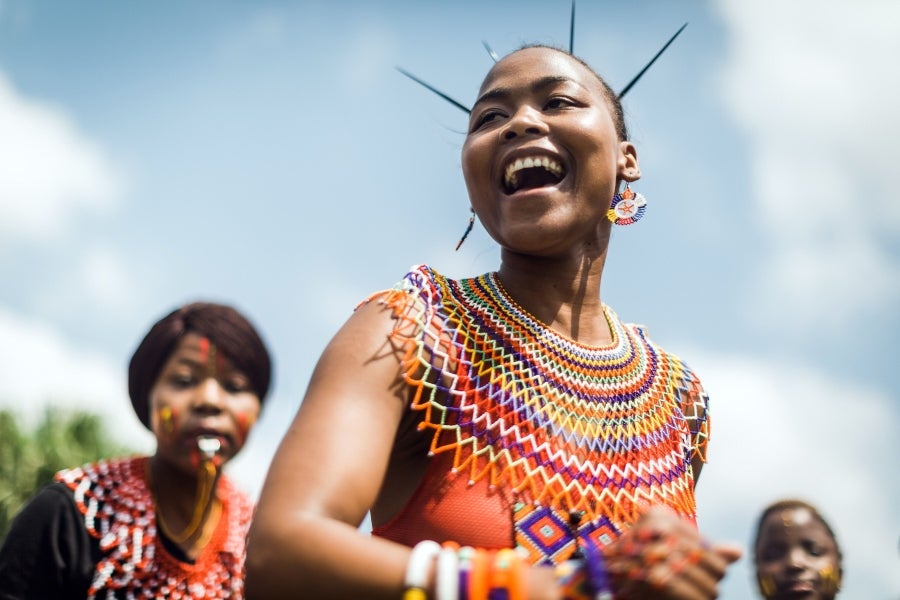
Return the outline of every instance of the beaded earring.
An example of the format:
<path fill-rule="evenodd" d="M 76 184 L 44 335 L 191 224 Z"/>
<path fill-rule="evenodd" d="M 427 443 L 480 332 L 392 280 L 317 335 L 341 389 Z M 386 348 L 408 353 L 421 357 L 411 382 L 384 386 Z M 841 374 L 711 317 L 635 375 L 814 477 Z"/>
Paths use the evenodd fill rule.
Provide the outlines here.
<path fill-rule="evenodd" d="M 475 214 L 474 209 L 470 207 L 470 217 L 466 228 L 461 238 L 456 246 L 455 250 L 458 251 L 461 246 L 467 238 L 473 228 L 475 219 Z"/>
<path fill-rule="evenodd" d="M 623 226 L 632 224 L 641 219 L 645 212 L 647 202 L 643 195 L 635 192 L 631 190 L 628 182 L 626 182 L 624 190 L 613 197 L 609 210 L 607 212 L 607 218 L 614 224 Z"/>

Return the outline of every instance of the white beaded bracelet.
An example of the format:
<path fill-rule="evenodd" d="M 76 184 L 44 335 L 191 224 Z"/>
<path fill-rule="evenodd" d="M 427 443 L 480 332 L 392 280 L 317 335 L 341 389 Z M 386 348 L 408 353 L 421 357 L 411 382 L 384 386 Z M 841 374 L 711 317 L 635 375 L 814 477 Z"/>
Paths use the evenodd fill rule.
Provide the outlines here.
<path fill-rule="evenodd" d="M 444 548 L 437 557 L 436 594 L 436 600 L 457 600 L 459 591 L 459 560 L 456 550 L 451 548 Z"/>
<path fill-rule="evenodd" d="M 415 600 L 426 597 L 425 590 L 427 590 L 429 569 L 434 559 L 441 551 L 441 547 L 437 542 L 427 540 L 419 542 L 412 550 L 406 570 L 404 583 L 406 590 L 403 595 L 404 600 Z"/>

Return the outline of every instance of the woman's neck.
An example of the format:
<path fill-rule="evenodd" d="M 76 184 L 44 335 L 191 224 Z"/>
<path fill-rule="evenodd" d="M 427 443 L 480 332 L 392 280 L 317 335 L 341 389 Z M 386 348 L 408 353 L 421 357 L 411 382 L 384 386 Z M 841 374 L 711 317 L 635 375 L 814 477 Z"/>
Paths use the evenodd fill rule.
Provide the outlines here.
<path fill-rule="evenodd" d="M 602 346 L 612 341 L 613 337 L 603 311 L 600 292 L 602 274 L 606 256 L 605 251 L 597 256 L 582 255 L 577 257 L 563 259 L 526 256 L 503 250 L 501 254 L 501 264 L 498 274 L 503 287 L 516 302 L 540 321 L 558 333 L 578 342 L 592 346 Z"/>
<path fill-rule="evenodd" d="M 215 492 L 221 475 L 217 469 L 212 477 L 205 475 L 202 464 L 198 473 L 187 473 L 164 460 L 157 454 L 150 459 L 149 467 L 150 473 L 149 481 L 156 507 L 157 516 L 165 522 L 161 526 L 167 530 L 167 537 L 175 537 L 189 529 L 193 529 L 185 540 L 172 539 L 191 556 L 204 545 L 211 527 L 215 527 L 215 516 L 219 514 Z"/>

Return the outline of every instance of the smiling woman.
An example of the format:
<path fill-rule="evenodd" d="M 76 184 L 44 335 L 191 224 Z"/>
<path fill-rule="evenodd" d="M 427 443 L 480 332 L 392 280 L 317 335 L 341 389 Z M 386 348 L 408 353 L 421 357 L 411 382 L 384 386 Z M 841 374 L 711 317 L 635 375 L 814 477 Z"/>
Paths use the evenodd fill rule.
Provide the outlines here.
<path fill-rule="evenodd" d="M 627 196 L 627 185 L 641 177 L 635 146 L 627 140 L 620 104 L 607 85 L 579 59 L 554 48 L 528 47 L 499 60 L 482 83 L 462 152 L 463 171 L 473 212 L 501 248 L 500 270 L 469 279 L 450 280 L 425 265 L 414 268 L 394 289 L 371 296 L 336 334 L 318 363 L 304 400 L 271 465 L 249 539 L 247 591 L 254 598 L 326 597 L 333 598 L 469 600 L 563 598 L 714 598 L 727 566 L 741 554 L 733 547 L 706 543 L 697 530 L 694 489 L 704 459 L 708 436 L 707 397 L 696 375 L 680 359 L 653 344 L 642 327 L 623 323 L 601 299 L 600 285 L 609 242 L 614 204 Z M 361 536 L 356 528 L 370 512 L 374 536 Z"/>
<path fill-rule="evenodd" d="M 767 507 L 760 517 L 754 542 L 756 575 L 760 593 L 768 600 L 784 600 L 801 597 L 808 600 L 833 600 L 840 589 L 843 574 L 841 553 L 836 538 L 829 525 L 814 506 L 799 500 L 782 500 Z"/>
<path fill-rule="evenodd" d="M 242 449 L 268 390 L 271 367 L 268 351 L 254 327 L 231 306 L 195 302 L 173 311 L 153 326 L 132 356 L 129 369 L 129 393 L 138 418 L 156 437 L 157 449 L 153 456 L 107 460 L 59 472 L 55 482 L 38 493 L 16 518 L 0 552 L 0 597 L 7 599 L 44 598 L 74 599 L 144 597 L 243 598 L 244 541 L 253 506 L 222 472 L 223 466 Z"/>

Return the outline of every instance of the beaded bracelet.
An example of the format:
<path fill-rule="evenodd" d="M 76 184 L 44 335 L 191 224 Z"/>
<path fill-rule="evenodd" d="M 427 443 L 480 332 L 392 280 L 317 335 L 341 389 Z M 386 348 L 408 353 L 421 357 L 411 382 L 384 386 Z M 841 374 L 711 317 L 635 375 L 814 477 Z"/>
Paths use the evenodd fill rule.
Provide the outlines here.
<path fill-rule="evenodd" d="M 464 546 L 457 551 L 459 564 L 458 562 L 459 571 L 458 576 L 458 600 L 470 600 L 470 578 L 473 562 L 473 556 L 477 551 L 472 546 Z"/>
<path fill-rule="evenodd" d="M 428 575 L 432 562 L 441 550 L 441 546 L 437 542 L 426 540 L 420 542 L 412 549 L 407 567 L 404 581 L 405 589 L 402 600 L 427 600 Z"/>
<path fill-rule="evenodd" d="M 458 545 L 451 542 L 445 542 L 442 549 L 438 555 L 437 560 L 435 591 L 435 596 L 436 600 L 458 600 L 459 592 L 459 576 L 460 572 L 459 561 L 457 551 Z"/>
<path fill-rule="evenodd" d="M 493 552 L 482 549 L 476 549 L 472 555 L 471 560 L 471 568 L 469 573 L 468 588 L 468 594 L 469 600 L 485 600 L 488 598 L 490 570 Z"/>
<path fill-rule="evenodd" d="M 568 560 L 556 566 L 555 571 L 555 576 L 560 589 L 562 600 L 591 600 L 590 584 L 586 570 L 584 566 L 584 560 L 580 559 Z"/>
<path fill-rule="evenodd" d="M 497 552 L 494 557 L 490 586 L 488 593 L 488 600 L 525 600 L 523 560 L 517 551 L 510 549 L 502 549 Z"/>
<path fill-rule="evenodd" d="M 432 541 L 421 541 L 412 549 L 406 571 L 403 600 L 427 600 L 430 568 L 436 558 L 434 581 L 435 600 L 525 600 L 527 594 L 525 560 L 517 550 L 507 548 L 496 551 L 468 547 L 459 548 L 455 542 L 445 542 L 442 546 Z"/>

